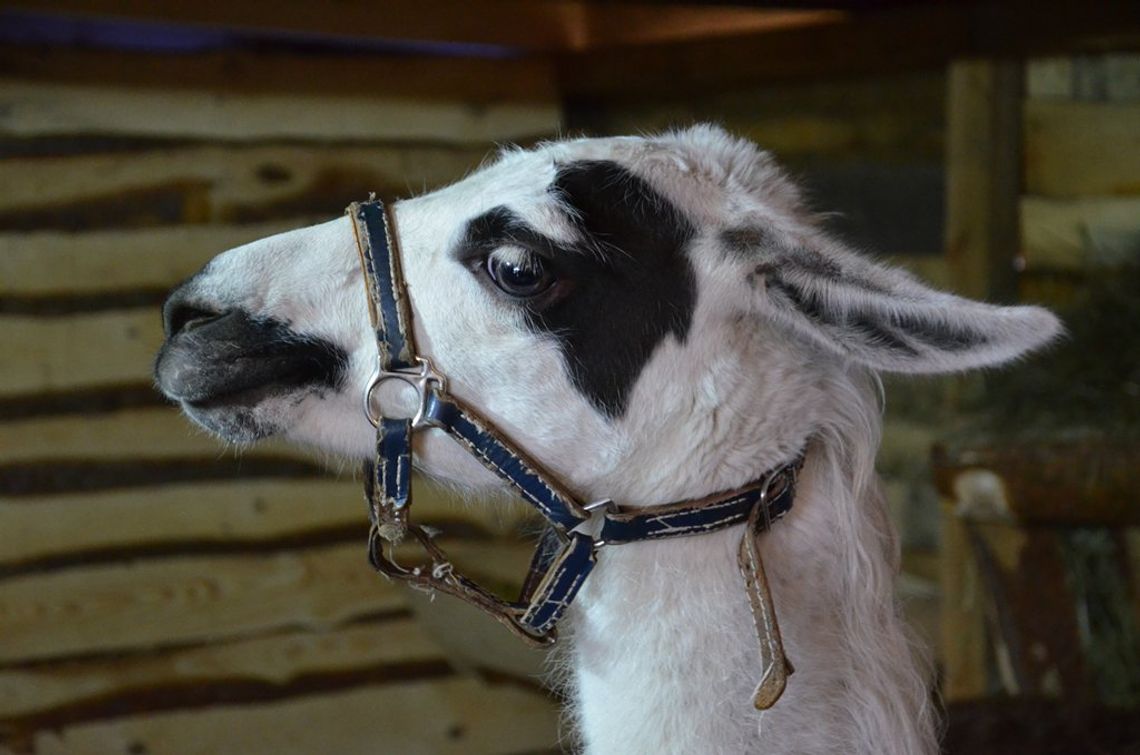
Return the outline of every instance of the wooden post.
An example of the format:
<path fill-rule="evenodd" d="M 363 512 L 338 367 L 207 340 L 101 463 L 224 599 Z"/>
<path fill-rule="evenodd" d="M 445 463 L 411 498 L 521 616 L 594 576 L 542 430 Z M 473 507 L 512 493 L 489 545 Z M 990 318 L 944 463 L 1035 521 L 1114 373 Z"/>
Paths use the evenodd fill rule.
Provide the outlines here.
<path fill-rule="evenodd" d="M 1021 119 L 1024 64 L 1020 61 L 975 60 L 954 62 L 949 67 L 947 107 L 947 166 L 946 247 L 952 282 L 958 294 L 993 301 L 1013 301 L 1016 291 L 1016 262 L 1019 252 L 1018 202 L 1021 191 Z"/>
<path fill-rule="evenodd" d="M 950 284 L 959 295 L 1002 303 L 1014 300 L 1016 292 L 1016 260 L 1019 253 L 1019 202 L 1021 191 L 1021 118 L 1024 65 L 1019 61 L 970 60 L 953 62 L 949 67 L 947 84 L 946 191 L 946 258 Z M 943 597 L 942 614 L 942 651 L 945 667 L 944 696 L 947 701 L 982 697 L 987 691 L 986 636 L 981 589 L 965 526 L 954 511 L 952 500 L 943 505 L 940 560 Z"/>

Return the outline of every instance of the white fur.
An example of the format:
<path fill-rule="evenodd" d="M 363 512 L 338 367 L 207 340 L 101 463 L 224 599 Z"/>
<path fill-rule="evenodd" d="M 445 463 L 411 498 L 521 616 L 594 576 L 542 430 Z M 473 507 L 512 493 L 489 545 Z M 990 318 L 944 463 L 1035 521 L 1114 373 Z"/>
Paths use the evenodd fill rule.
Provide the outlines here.
<path fill-rule="evenodd" d="M 796 669 L 783 700 L 762 716 L 749 703 L 760 672 L 755 634 L 735 561 L 740 529 L 700 537 L 606 548 L 569 618 L 574 722 L 588 753 L 931 753 L 936 749 L 926 667 L 909 642 L 892 594 L 897 549 L 872 469 L 880 432 L 875 370 L 930 373 L 1004 362 L 1051 339 L 1060 326 L 1042 309 L 991 307 L 930 290 L 910 277 L 857 256 L 818 231 L 791 184 L 765 153 L 712 127 L 700 127 L 657 137 L 565 141 L 513 152 L 457 184 L 396 205 L 396 222 L 421 351 L 430 355 L 456 395 L 472 403 L 588 501 L 606 496 L 626 506 L 650 506 L 742 485 L 811 444 L 794 511 L 764 539 L 763 551 L 789 656 Z M 698 302 L 686 343 L 668 337 L 644 367 L 624 415 L 610 421 L 574 389 L 556 344 L 527 330 L 517 309 L 495 297 L 448 254 L 470 219 L 497 205 L 506 205 L 551 236 L 570 239 L 576 231 L 561 217 L 547 189 L 560 163 L 580 159 L 612 159 L 640 176 L 691 219 L 699 233 L 688 251 L 696 274 Z M 195 284 L 201 299 L 285 320 L 298 332 L 327 337 L 351 355 L 349 378 L 341 392 L 304 393 L 255 408 L 260 423 L 291 438 L 359 458 L 372 453 L 371 429 L 359 409 L 359 394 L 375 357 L 349 220 L 340 219 L 242 247 L 216 259 Z M 440 433 L 417 437 L 418 462 L 427 472 L 474 486 L 498 482 Z M 789 307 L 767 286 L 774 269 L 817 299 L 824 321 Z M 948 351 L 927 342 L 913 324 L 934 323 L 960 333 L 985 333 L 984 344 Z M 720 233 L 739 227 L 761 227 L 771 242 L 754 255 L 725 253 Z M 914 354 L 888 350 L 845 325 L 866 316 L 894 330 Z M 809 250 L 842 275 L 830 278 L 784 264 Z M 381 404 L 405 399 L 385 392 Z"/>

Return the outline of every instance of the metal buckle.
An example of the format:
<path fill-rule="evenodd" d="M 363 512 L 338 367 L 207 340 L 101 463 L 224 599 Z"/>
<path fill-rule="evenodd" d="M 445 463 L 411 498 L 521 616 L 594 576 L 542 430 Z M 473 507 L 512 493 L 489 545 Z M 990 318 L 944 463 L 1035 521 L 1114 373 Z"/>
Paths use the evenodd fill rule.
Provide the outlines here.
<path fill-rule="evenodd" d="M 618 512 L 618 506 L 610 499 L 602 499 L 582 506 L 585 511 L 589 512 L 591 516 L 574 527 L 570 532 L 583 534 L 592 540 L 595 550 L 605 546 L 607 542 L 599 537 L 605 522 L 605 514 Z"/>
<path fill-rule="evenodd" d="M 426 412 L 431 385 L 435 384 L 441 392 L 446 392 L 446 379 L 436 371 L 428 358 L 416 356 L 416 360 L 419 364 L 418 370 L 383 370 L 378 366 L 367 383 L 363 395 L 364 411 L 367 418 L 374 427 L 378 426 L 383 415 L 378 412 L 374 413 L 372 395 L 376 388 L 386 380 L 398 380 L 416 389 L 419 401 L 418 407 L 412 418 L 412 428 L 416 429 L 429 425 L 424 418 Z"/>

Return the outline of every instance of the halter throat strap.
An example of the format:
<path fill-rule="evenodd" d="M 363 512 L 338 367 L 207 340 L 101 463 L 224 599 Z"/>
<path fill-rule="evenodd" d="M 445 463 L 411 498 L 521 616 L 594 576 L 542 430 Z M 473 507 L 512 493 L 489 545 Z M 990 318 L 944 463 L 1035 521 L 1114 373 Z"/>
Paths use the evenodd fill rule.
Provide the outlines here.
<path fill-rule="evenodd" d="M 599 548 L 635 542 L 704 534 L 745 523 L 738 560 L 759 634 L 764 675 L 753 701 L 759 709 L 770 707 L 779 696 L 791 669 L 785 658 L 755 538 L 791 509 L 803 454 L 743 487 L 702 498 L 643 509 L 624 509 L 607 500 L 587 504 L 468 405 L 448 393 L 445 379 L 415 348 L 410 303 L 400 265 L 395 221 L 389 209 L 378 199 L 349 205 L 366 288 L 369 312 L 377 343 L 377 365 L 364 394 L 364 411 L 377 430 L 375 461 L 365 462 L 365 490 L 371 524 L 368 555 L 373 566 L 384 575 L 424 588 L 451 594 L 481 608 L 531 644 L 546 645 L 555 642 L 557 624 L 594 567 Z M 549 524 L 547 535 L 535 554 L 518 600 L 506 601 L 458 573 L 429 530 L 410 521 L 413 433 L 424 427 L 444 431 L 539 512 Z M 418 407 L 413 418 L 393 418 L 374 410 L 376 388 L 388 380 L 402 381 L 418 390 Z M 392 551 L 406 539 L 418 543 L 431 563 L 408 568 L 396 562 Z"/>

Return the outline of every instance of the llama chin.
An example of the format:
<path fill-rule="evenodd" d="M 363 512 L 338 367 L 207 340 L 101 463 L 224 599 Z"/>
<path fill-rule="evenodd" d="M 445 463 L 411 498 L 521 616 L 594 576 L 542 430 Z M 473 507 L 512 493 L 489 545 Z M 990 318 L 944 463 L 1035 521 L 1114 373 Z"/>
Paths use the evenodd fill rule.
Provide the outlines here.
<path fill-rule="evenodd" d="M 576 730 L 588 753 L 932 753 L 937 750 L 927 668 L 910 641 L 892 594 L 898 550 L 873 470 L 880 429 L 877 373 L 939 373 L 1003 364 L 1043 345 L 1061 332 L 1057 318 L 1037 307 L 996 307 L 933 290 L 911 276 L 858 255 L 821 230 L 793 184 L 765 152 L 712 126 L 656 136 L 561 141 L 510 152 L 454 185 L 393 205 L 418 349 L 448 378 L 448 392 L 477 409 L 584 501 L 611 498 L 624 507 L 646 507 L 736 488 L 809 449 L 794 509 L 760 544 L 794 673 L 784 699 L 762 715 L 750 705 L 759 666 L 748 603 L 740 592 L 736 555 L 739 530 L 604 549 L 571 614 L 569 682 Z M 225 252 L 171 296 L 166 313 L 167 340 L 155 371 L 159 386 L 197 421 L 228 438 L 250 440 L 271 433 L 361 459 L 374 453 L 374 437 L 360 400 L 377 358 L 351 220 L 342 218 Z M 416 463 L 432 474 L 466 486 L 495 481 L 438 430 L 416 435 Z M 384 413 L 406 411 L 407 398 L 388 380 L 377 398 Z"/>

